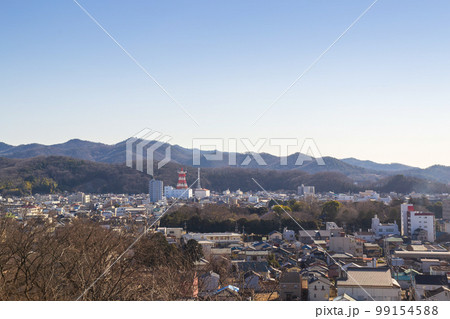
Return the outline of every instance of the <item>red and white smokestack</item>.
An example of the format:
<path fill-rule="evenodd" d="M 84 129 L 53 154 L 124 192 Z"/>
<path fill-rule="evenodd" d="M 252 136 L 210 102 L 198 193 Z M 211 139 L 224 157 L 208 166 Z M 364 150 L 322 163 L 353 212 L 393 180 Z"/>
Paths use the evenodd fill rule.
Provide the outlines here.
<path fill-rule="evenodd" d="M 185 170 L 184 172 L 182 167 L 180 171 L 178 171 L 178 180 L 176 188 L 179 189 L 184 189 L 188 188 L 188 186 L 186 180 L 186 172 Z"/>

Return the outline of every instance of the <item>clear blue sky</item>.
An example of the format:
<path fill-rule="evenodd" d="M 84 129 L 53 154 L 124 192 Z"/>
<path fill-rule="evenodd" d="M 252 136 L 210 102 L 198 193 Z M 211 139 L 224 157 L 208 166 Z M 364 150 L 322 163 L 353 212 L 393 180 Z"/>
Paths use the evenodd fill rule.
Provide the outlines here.
<path fill-rule="evenodd" d="M 142 128 L 148 127 L 171 135 L 174 143 L 190 147 L 192 137 L 245 137 L 249 138 L 276 137 L 314 138 L 322 154 L 341 158 L 349 156 L 383 162 L 398 162 L 425 167 L 436 163 L 450 165 L 450 1 L 380 0 L 254 127 L 250 124 L 285 88 L 373 2 L 363 0 L 255 1 L 240 0 L 218 1 L 106 1 L 78 0 L 198 121 L 200 128 L 170 99 L 70 0 L 46 1 L 13 1 L 0 3 L 0 108 L 0 141 L 15 145 L 34 142 L 52 144 L 75 138 L 112 143 L 126 139 Z"/>

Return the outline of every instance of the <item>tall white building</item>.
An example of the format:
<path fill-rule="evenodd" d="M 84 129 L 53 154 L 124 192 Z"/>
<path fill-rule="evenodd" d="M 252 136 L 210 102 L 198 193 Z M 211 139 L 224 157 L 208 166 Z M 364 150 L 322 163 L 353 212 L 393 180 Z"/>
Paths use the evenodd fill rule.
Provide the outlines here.
<path fill-rule="evenodd" d="M 401 204 L 401 221 L 402 235 L 411 237 L 414 239 L 426 240 L 427 241 L 434 242 L 435 238 L 435 215 L 432 213 L 417 211 L 415 211 L 412 204 Z"/>
<path fill-rule="evenodd" d="M 414 208 L 412 204 L 408 204 L 404 203 L 405 204 L 401 204 L 401 235 L 404 236 L 408 236 L 408 225 L 407 216 L 408 212 L 413 211 L 414 211 Z"/>

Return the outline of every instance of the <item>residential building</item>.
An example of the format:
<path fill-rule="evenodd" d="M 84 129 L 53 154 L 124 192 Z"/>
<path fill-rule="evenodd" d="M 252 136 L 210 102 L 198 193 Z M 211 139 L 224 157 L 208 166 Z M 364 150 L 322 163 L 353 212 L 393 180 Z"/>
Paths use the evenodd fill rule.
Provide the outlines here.
<path fill-rule="evenodd" d="M 424 300 L 431 301 L 450 301 L 450 290 L 447 286 L 442 286 L 434 290 L 426 291 L 424 295 Z"/>
<path fill-rule="evenodd" d="M 448 286 L 448 281 L 446 275 L 416 275 L 414 278 L 414 282 L 415 300 L 421 300 L 425 299 L 425 295 L 427 291 L 431 291 L 439 288 L 442 286 Z"/>
<path fill-rule="evenodd" d="M 367 190 L 363 192 L 359 192 L 358 199 L 358 201 L 363 201 L 374 200 L 376 201 L 380 199 L 380 195 L 376 192 L 372 190 Z"/>
<path fill-rule="evenodd" d="M 283 239 L 287 241 L 295 241 L 296 239 L 295 232 L 294 230 L 290 230 L 286 228 L 284 228 L 283 233 Z"/>
<path fill-rule="evenodd" d="M 310 245 L 311 244 L 316 240 L 327 240 L 331 238 L 329 237 L 334 237 L 339 236 L 342 231 L 342 229 L 338 228 L 337 229 L 315 230 L 300 230 L 299 233 L 299 240 L 301 243 Z"/>
<path fill-rule="evenodd" d="M 435 238 L 435 215 L 432 213 L 417 211 L 415 211 L 413 205 L 409 204 L 401 204 L 401 225 L 402 235 L 411 237 L 413 239 L 417 240 L 434 242 Z"/>
<path fill-rule="evenodd" d="M 411 204 L 403 203 L 405 204 L 401 204 L 401 235 L 404 236 L 408 236 L 409 232 L 408 223 L 408 218 L 407 216 L 408 212 L 413 211 L 414 211 L 414 206 Z"/>
<path fill-rule="evenodd" d="M 281 274 L 279 282 L 280 288 L 280 300 L 288 300 L 286 301 L 295 300 L 301 300 L 302 286 L 302 277 L 300 273 L 300 269 L 295 267 L 285 271 Z"/>
<path fill-rule="evenodd" d="M 277 231 L 273 231 L 269 233 L 268 236 L 269 241 L 281 241 L 283 237 L 282 233 L 281 233 Z"/>
<path fill-rule="evenodd" d="M 90 203 L 90 195 L 86 195 L 86 194 L 82 192 L 77 192 L 79 193 L 72 194 L 67 197 L 69 203 L 72 204 L 77 203 L 86 204 Z"/>
<path fill-rule="evenodd" d="M 359 301 L 369 301 L 373 300 L 378 301 L 397 301 L 401 300 L 401 289 L 396 280 L 392 278 L 390 269 L 386 267 L 374 268 L 360 267 L 362 268 L 348 268 L 344 279 L 337 280 L 337 287 L 338 295 L 346 294 Z"/>
<path fill-rule="evenodd" d="M 376 236 L 374 232 L 368 232 L 358 231 L 360 232 L 355 232 L 354 235 L 355 237 L 365 241 L 368 242 L 375 242 L 376 238 Z"/>
<path fill-rule="evenodd" d="M 396 222 L 392 223 L 382 224 L 379 219 L 377 215 L 376 214 L 372 220 L 372 226 L 371 231 L 375 233 L 376 238 L 381 238 L 392 235 L 395 236 L 401 235 L 398 226 Z"/>
<path fill-rule="evenodd" d="M 410 259 L 431 258 L 436 258 L 442 260 L 450 260 L 450 252 L 446 251 L 447 252 L 437 251 L 393 251 L 395 252 L 391 256 L 403 259 Z"/>
<path fill-rule="evenodd" d="M 195 198 L 200 199 L 210 197 L 210 190 L 202 188 L 200 189 L 198 188 L 194 190 L 194 194 Z"/>
<path fill-rule="evenodd" d="M 219 288 L 220 280 L 220 275 L 212 271 L 209 271 L 199 277 L 199 287 L 200 295 L 202 295 L 206 293 L 210 293 L 215 291 Z"/>
<path fill-rule="evenodd" d="M 164 189 L 164 196 L 167 198 L 186 199 L 192 198 L 193 196 L 193 192 L 191 188 L 183 188 L 177 189 L 179 188 L 174 188 L 171 186 L 165 186 Z"/>
<path fill-rule="evenodd" d="M 337 229 L 341 229 L 342 231 L 342 228 L 338 226 L 335 222 L 326 222 L 326 230 Z"/>
<path fill-rule="evenodd" d="M 208 241 L 213 242 L 216 246 L 219 245 L 227 246 L 231 244 L 237 244 L 241 243 L 242 239 L 242 235 L 238 233 L 230 233 L 188 233 L 183 236 L 183 240 L 186 242 L 191 239 L 197 240 L 198 242 L 203 241 Z"/>
<path fill-rule="evenodd" d="M 167 237 L 172 237 L 176 239 L 178 243 L 180 241 L 182 237 L 185 233 L 184 229 L 180 227 L 181 228 L 174 228 L 162 227 L 158 227 L 157 231 L 162 233 Z"/>
<path fill-rule="evenodd" d="M 330 297 L 330 290 L 332 285 L 331 281 L 327 278 L 322 276 L 314 276 L 308 280 L 308 300 L 311 301 L 329 301 Z"/>
<path fill-rule="evenodd" d="M 298 186 L 298 195 L 303 196 L 314 196 L 315 194 L 315 187 L 313 186 L 306 186 L 302 184 L 301 186 Z"/>
<path fill-rule="evenodd" d="M 378 244 L 374 243 L 363 243 L 363 252 L 367 257 L 368 258 L 377 258 L 381 257 L 382 253 L 382 249 Z"/>
<path fill-rule="evenodd" d="M 238 253 L 238 255 L 239 259 L 249 261 L 261 262 L 262 261 L 268 261 L 269 254 L 269 250 L 243 250 Z"/>
<path fill-rule="evenodd" d="M 215 300 L 224 301 L 233 301 L 240 300 L 239 292 L 239 288 L 232 285 L 227 286 L 219 289 L 215 292 L 213 293 L 213 297 L 211 297 Z"/>
<path fill-rule="evenodd" d="M 336 253 L 348 253 L 354 256 L 358 257 L 362 257 L 363 253 L 363 245 L 364 241 L 353 236 L 346 236 L 342 232 L 340 237 L 330 237 L 329 242 L 329 250 Z"/>
<path fill-rule="evenodd" d="M 269 267 L 268 262 L 264 261 L 253 261 L 237 260 L 233 260 L 231 264 L 233 273 L 237 274 L 239 277 L 249 271 L 253 271 L 261 276 L 263 277 L 261 278 L 268 279 L 270 276 Z"/>
<path fill-rule="evenodd" d="M 441 263 L 439 259 L 431 258 L 421 258 L 420 261 L 421 271 L 424 273 L 430 273 L 430 267 L 433 266 L 440 266 Z"/>
<path fill-rule="evenodd" d="M 163 196 L 163 181 L 154 179 L 153 179 L 149 181 L 149 192 L 150 202 L 154 203 L 159 201 L 162 200 Z"/>
<path fill-rule="evenodd" d="M 260 286 L 260 280 L 262 280 L 262 276 L 251 269 L 250 271 L 246 272 L 243 277 L 243 287 L 241 288 L 257 291 L 259 291 L 261 287 Z"/>
<path fill-rule="evenodd" d="M 448 277 L 450 277 L 450 265 L 439 265 L 435 266 L 431 265 L 429 269 L 430 275 L 445 275 Z"/>

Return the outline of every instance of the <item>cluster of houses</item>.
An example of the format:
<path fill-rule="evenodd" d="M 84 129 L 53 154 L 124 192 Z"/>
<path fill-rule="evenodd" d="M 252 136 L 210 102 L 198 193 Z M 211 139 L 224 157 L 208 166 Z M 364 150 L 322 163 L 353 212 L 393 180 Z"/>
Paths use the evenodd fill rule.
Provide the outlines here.
<path fill-rule="evenodd" d="M 367 300 L 388 301 L 411 300 L 450 300 L 449 290 L 450 268 L 450 253 L 446 247 L 412 240 L 391 234 L 387 236 L 376 234 L 376 229 L 366 233 L 359 232 L 352 235 L 347 234 L 333 222 L 328 222 L 325 230 L 301 230 L 297 233 L 292 230 L 273 231 L 265 236 L 259 241 L 249 241 L 249 237 L 238 233 L 195 233 L 187 232 L 181 228 L 158 228 L 170 242 L 181 245 L 194 238 L 202 248 L 203 256 L 197 263 L 198 276 L 198 294 L 191 297 L 209 300 L 288 300 L 333 301 Z M 391 227 L 395 224 L 381 224 L 375 216 L 372 226 Z"/>
<path fill-rule="evenodd" d="M 436 222 L 433 214 L 416 211 L 412 204 L 402 204 L 401 209 L 401 226 L 395 223 L 381 223 L 378 217 L 374 215 L 370 229 L 366 231 L 359 230 L 350 234 L 333 222 L 327 222 L 324 229 L 304 230 L 275 230 L 268 234 L 254 238 L 241 233 L 194 233 L 182 228 L 159 227 L 155 231 L 161 232 L 171 244 L 181 246 L 191 240 L 195 240 L 202 247 L 203 257 L 196 262 L 197 276 L 195 293 L 192 298 L 223 300 L 305 300 L 331 301 L 366 300 L 449 300 L 450 256 L 447 245 L 435 244 Z M 4 213 L 21 220 L 35 219 L 40 220 L 50 219 L 63 225 L 74 218 L 89 218 L 109 227 L 121 228 L 130 224 L 146 227 L 158 219 L 167 207 L 168 203 L 151 203 L 147 195 L 119 195 L 115 194 L 93 195 L 76 193 L 59 195 L 40 195 L 18 198 L 0 198 Z M 232 194 L 227 191 L 219 197 L 238 198 L 257 205 L 262 203 L 260 197 L 239 192 Z M 447 232 L 448 218 L 443 220 L 439 228 Z M 303 185 L 302 192 L 311 196 L 312 190 Z M 366 197 L 376 196 L 368 191 Z M 188 203 L 175 203 L 180 206 Z"/>
<path fill-rule="evenodd" d="M 100 223 L 108 227 L 123 227 L 124 225 L 135 224 L 147 225 L 160 216 L 166 207 L 150 203 L 146 194 L 137 195 L 115 194 L 106 194 L 90 195 L 79 192 L 71 194 L 45 195 L 38 195 L 22 197 L 18 197 L 0 198 L 0 202 L 4 211 L 3 213 L 22 221 L 30 220 L 47 221 L 63 224 L 70 221 L 75 218 L 86 218 Z"/>

